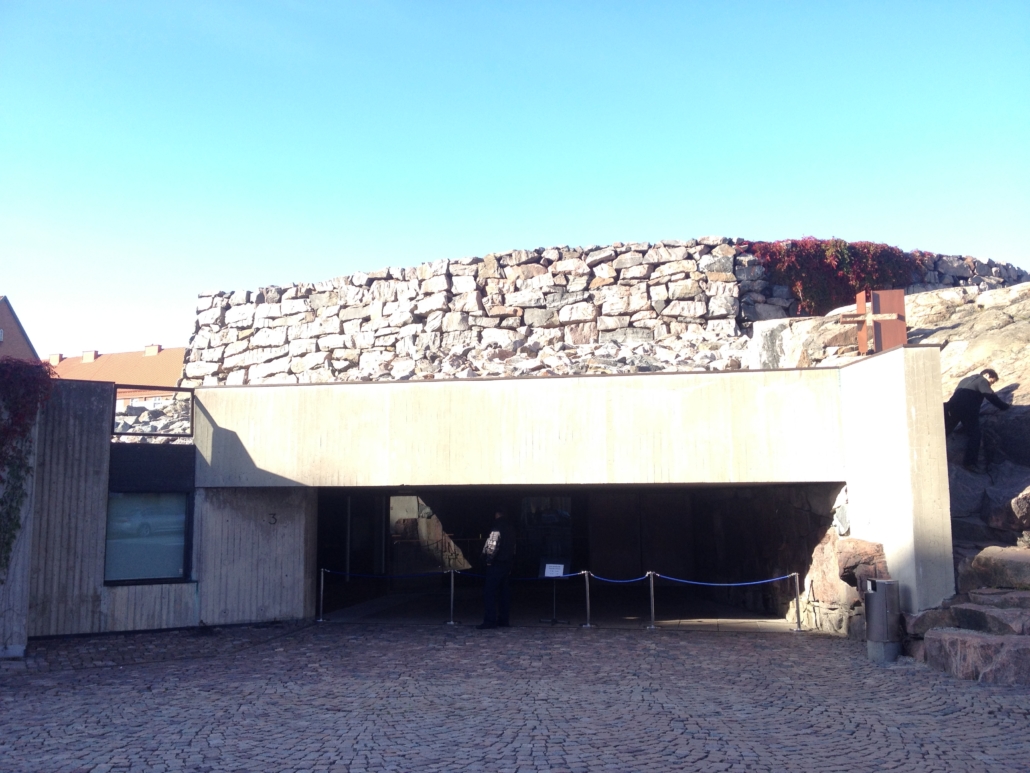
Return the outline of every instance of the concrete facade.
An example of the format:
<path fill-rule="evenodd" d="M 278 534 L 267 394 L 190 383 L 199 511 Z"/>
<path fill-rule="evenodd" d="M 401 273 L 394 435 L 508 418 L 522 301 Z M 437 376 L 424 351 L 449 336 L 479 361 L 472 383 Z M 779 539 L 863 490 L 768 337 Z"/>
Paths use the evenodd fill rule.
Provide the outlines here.
<path fill-rule="evenodd" d="M 0 589 L 8 613 L 0 619 L 0 636 L 7 656 L 17 656 L 27 637 L 183 627 L 309 617 L 315 615 L 315 491 L 300 489 L 198 491 L 194 507 L 191 576 L 184 582 L 108 584 L 104 581 L 112 413 L 114 384 L 62 380 L 55 382 L 54 392 L 39 421 L 33 506 L 25 513 L 8 580 Z"/>
<path fill-rule="evenodd" d="M 907 611 L 932 607 L 954 592 L 947 475 L 941 405 L 939 351 L 934 347 L 904 347 L 841 368 L 580 378 L 516 379 L 200 389 L 196 392 L 197 487 L 557 485 L 848 483 L 853 536 L 885 545 L 891 571 L 904 584 L 903 605 Z"/>
<path fill-rule="evenodd" d="M 105 584 L 104 576 L 114 384 L 60 381 L 39 422 L 34 502 L 11 567 L 22 580 L 8 581 L 1 592 L 29 600 L 3 618 L 2 641 L 8 647 L 23 646 L 25 637 L 312 617 L 316 611 L 318 495 L 320 486 L 411 494 L 413 487 L 556 487 L 588 495 L 593 547 L 609 566 L 620 562 L 596 530 L 610 528 L 644 536 L 658 528 L 664 537 L 648 538 L 665 552 L 653 558 L 638 548 L 629 573 L 654 560 L 688 575 L 696 558 L 676 551 L 696 501 L 673 489 L 712 486 L 814 485 L 835 491 L 847 483 L 852 537 L 883 543 L 892 575 L 902 583 L 902 605 L 909 612 L 933 606 L 954 593 L 939 356 L 937 348 L 905 347 L 859 361 L 843 368 L 589 377 L 202 388 L 196 392 L 196 466 L 190 573 L 184 582 Z M 620 507 L 619 487 L 635 487 L 654 515 L 631 516 L 637 505 Z M 775 519 L 775 509 L 757 509 L 762 518 Z"/>

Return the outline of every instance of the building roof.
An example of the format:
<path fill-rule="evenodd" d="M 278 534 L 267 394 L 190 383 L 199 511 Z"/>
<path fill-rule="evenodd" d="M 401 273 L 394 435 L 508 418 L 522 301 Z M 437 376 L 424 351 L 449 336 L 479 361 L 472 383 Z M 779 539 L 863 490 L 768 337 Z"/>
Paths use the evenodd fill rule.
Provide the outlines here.
<path fill-rule="evenodd" d="M 6 296 L 0 295 L 0 337 L 0 357 L 10 357 L 29 360 L 38 360 L 39 358 L 26 332 L 20 322 L 10 302 Z"/>
<path fill-rule="evenodd" d="M 120 384 L 175 388 L 181 376 L 185 351 L 184 347 L 163 349 L 158 346 L 151 346 L 142 351 L 102 354 L 84 351 L 83 356 L 58 360 L 58 356 L 52 356 L 50 360 L 58 377 L 65 379 L 112 382 Z M 150 390 L 146 394 L 156 393 Z"/>

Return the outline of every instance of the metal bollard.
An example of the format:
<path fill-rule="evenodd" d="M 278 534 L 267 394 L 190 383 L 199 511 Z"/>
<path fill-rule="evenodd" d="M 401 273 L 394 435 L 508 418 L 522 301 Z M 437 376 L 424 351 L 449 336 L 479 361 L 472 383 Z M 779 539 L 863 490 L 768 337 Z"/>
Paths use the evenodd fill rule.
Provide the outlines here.
<path fill-rule="evenodd" d="M 654 585 L 654 577 L 655 573 L 652 571 L 648 571 L 647 574 L 649 579 L 650 591 L 650 624 L 645 628 L 648 630 L 656 630 L 655 619 Z"/>
<path fill-rule="evenodd" d="M 320 571 L 320 585 L 319 608 L 319 613 L 318 622 L 323 622 L 324 620 L 323 612 L 324 608 L 324 588 L 325 570 L 323 567 Z"/>
<path fill-rule="evenodd" d="M 584 628 L 592 628 L 591 620 L 590 591 L 589 578 L 590 574 L 588 570 L 583 570 L 582 573 L 585 579 L 586 607 L 586 623 L 580 626 Z"/>
<path fill-rule="evenodd" d="M 456 625 L 454 619 L 455 579 L 454 581 L 455 569 L 449 570 L 450 576 L 450 618 L 445 624 L 452 626 Z"/>
<path fill-rule="evenodd" d="M 796 627 L 793 632 L 802 632 L 800 606 L 799 575 L 796 571 L 793 575 L 794 579 L 795 593 Z"/>

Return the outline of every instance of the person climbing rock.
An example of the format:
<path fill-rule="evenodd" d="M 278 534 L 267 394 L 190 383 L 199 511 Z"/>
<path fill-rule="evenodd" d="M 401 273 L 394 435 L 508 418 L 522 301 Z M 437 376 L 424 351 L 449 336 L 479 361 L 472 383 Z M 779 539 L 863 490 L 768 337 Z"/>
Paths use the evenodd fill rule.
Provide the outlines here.
<path fill-rule="evenodd" d="M 958 425 L 962 425 L 968 437 L 963 462 L 963 467 L 975 473 L 980 450 L 981 436 L 979 421 L 979 414 L 984 398 L 1003 412 L 1011 407 L 994 393 L 992 387 L 998 380 L 998 372 L 988 368 L 977 374 L 968 376 L 960 381 L 953 395 L 945 404 L 945 427 L 946 435 L 951 433 Z"/>

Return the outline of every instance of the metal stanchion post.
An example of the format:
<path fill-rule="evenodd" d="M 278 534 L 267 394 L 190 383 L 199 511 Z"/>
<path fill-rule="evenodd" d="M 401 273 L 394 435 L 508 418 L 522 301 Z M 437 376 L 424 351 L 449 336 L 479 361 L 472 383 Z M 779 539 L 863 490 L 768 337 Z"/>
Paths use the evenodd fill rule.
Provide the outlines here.
<path fill-rule="evenodd" d="M 587 570 L 583 570 L 582 573 L 585 579 L 586 607 L 586 623 L 580 626 L 586 628 L 592 628 L 591 619 L 590 592 L 589 577 L 591 573 Z"/>
<path fill-rule="evenodd" d="M 449 570 L 450 576 L 450 618 L 446 624 L 451 626 L 456 625 L 454 618 L 455 580 L 454 581 L 455 569 Z"/>
<path fill-rule="evenodd" d="M 796 627 L 795 632 L 802 632 L 801 621 L 800 603 L 799 580 L 799 574 L 795 571 L 794 576 L 795 602 L 796 620 Z"/>
<path fill-rule="evenodd" d="M 324 621 L 323 611 L 324 609 L 324 586 L 325 570 L 323 567 L 320 571 L 320 584 L 319 607 L 319 613 L 318 622 Z"/>
<path fill-rule="evenodd" d="M 649 579 L 650 591 L 650 623 L 647 627 L 647 630 L 656 630 L 655 619 L 654 585 L 654 577 L 655 573 L 652 571 L 648 571 L 647 575 Z"/>

